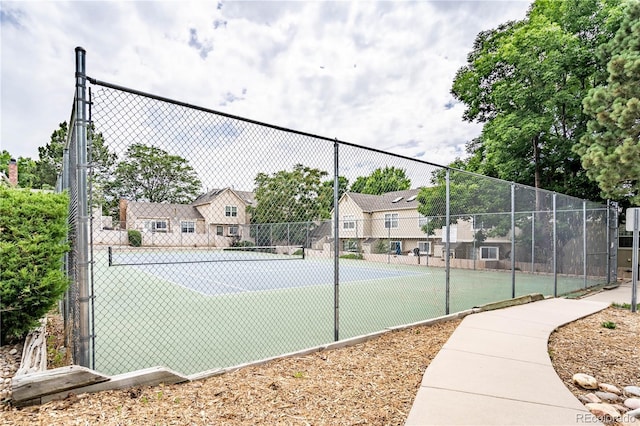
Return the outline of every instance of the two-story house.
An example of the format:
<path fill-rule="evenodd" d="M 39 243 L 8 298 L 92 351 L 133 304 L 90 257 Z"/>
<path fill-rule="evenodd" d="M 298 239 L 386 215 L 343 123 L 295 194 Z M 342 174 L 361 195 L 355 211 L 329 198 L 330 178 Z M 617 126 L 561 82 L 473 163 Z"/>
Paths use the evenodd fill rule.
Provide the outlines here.
<path fill-rule="evenodd" d="M 400 255 L 416 255 L 416 248 L 421 256 L 444 258 L 445 254 L 446 235 L 444 228 L 436 229 L 430 236 L 425 233 L 424 228 L 433 218 L 424 216 L 418 212 L 419 203 L 417 199 L 419 188 L 375 195 L 346 192 L 339 201 L 339 244 L 342 251 L 358 251 L 366 254 L 385 253 Z M 494 261 L 505 258 L 509 253 L 511 241 L 511 235 L 486 239 L 481 243 L 474 241 L 476 232 L 473 221 L 466 219 L 458 221 L 450 226 L 450 250 L 452 258 Z"/>
<path fill-rule="evenodd" d="M 144 245 L 189 246 L 205 246 L 227 247 L 237 240 L 250 240 L 248 228 L 250 218 L 246 211 L 248 206 L 254 204 L 253 192 L 241 191 L 230 188 L 212 190 L 198 197 L 190 204 L 181 204 L 136 202 L 120 199 L 120 229 L 133 229 L 141 231 Z"/>

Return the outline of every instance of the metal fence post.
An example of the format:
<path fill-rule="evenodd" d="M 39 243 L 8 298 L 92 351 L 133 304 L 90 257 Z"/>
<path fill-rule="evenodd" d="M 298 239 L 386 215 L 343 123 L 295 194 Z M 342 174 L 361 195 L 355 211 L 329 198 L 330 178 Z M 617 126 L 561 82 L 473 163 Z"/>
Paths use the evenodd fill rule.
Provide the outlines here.
<path fill-rule="evenodd" d="M 587 289 L 587 220 L 586 201 L 583 200 L 583 258 L 583 272 L 584 288 Z"/>
<path fill-rule="evenodd" d="M 538 211 L 534 211 L 533 213 L 532 211 L 531 232 L 531 273 L 534 273 L 535 269 L 535 216 L 537 212 Z"/>
<path fill-rule="evenodd" d="M 607 200 L 606 219 L 606 242 L 607 246 L 606 255 L 606 266 L 607 270 L 606 274 L 607 278 L 607 284 L 611 284 L 611 251 L 612 245 L 611 232 L 610 227 L 611 229 L 611 219 L 610 215 L 611 213 L 611 209 L 610 200 Z"/>
<path fill-rule="evenodd" d="M 339 341 L 339 204 L 339 144 L 337 140 L 334 143 L 334 175 L 333 190 L 334 212 L 334 294 L 334 340 Z"/>
<path fill-rule="evenodd" d="M 558 282 L 557 259 L 557 226 L 556 209 L 557 195 L 555 192 L 553 195 L 553 202 L 552 206 L 553 210 L 552 216 L 553 228 L 552 238 L 553 238 L 552 244 L 553 250 L 553 265 L 554 287 L 554 297 L 558 297 Z"/>
<path fill-rule="evenodd" d="M 90 357 L 91 350 L 90 321 L 90 310 L 91 298 L 89 290 L 89 264 L 88 247 L 89 227 L 87 181 L 87 158 L 86 85 L 86 73 L 85 50 L 80 47 L 75 48 L 76 56 L 76 115 L 75 127 L 77 164 L 76 168 L 78 199 L 77 254 L 78 264 L 77 283 L 79 294 L 79 306 L 80 310 L 78 319 L 79 331 L 79 347 L 77 364 L 86 367 L 93 367 Z"/>
<path fill-rule="evenodd" d="M 445 314 L 450 314 L 450 169 L 446 168 L 446 173 L 446 229 L 445 258 Z"/>
<path fill-rule="evenodd" d="M 515 221 L 515 185 L 513 182 L 511 185 L 511 230 L 512 234 L 511 243 L 511 255 L 512 293 L 512 298 L 515 298 L 516 291 L 515 286 L 516 279 L 515 272 L 515 236 L 516 232 Z"/>

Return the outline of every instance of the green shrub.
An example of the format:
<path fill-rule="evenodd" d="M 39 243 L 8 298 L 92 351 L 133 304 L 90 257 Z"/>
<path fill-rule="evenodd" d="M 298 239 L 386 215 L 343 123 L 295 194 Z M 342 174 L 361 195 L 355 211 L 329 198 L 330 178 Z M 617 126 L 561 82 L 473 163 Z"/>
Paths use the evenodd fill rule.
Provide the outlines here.
<path fill-rule="evenodd" d="M 69 281 L 62 270 L 64 252 L 68 252 L 68 246 L 65 242 L 67 233 L 68 199 L 67 194 L 56 194 L 0 187 L 0 312 L 1 318 L 0 345 L 22 338 L 32 329 L 38 326 L 38 322 L 56 303 L 67 289 Z"/>
<path fill-rule="evenodd" d="M 142 236 L 139 230 L 128 230 L 127 235 L 128 233 L 128 237 L 129 245 L 135 247 L 140 247 L 142 244 Z"/>
<path fill-rule="evenodd" d="M 256 245 L 253 242 L 244 240 L 242 241 L 237 240 L 232 242 L 232 247 L 252 247 Z"/>
<path fill-rule="evenodd" d="M 386 240 L 380 240 L 376 243 L 375 248 L 375 253 L 381 254 L 388 253 L 389 251 L 389 242 Z"/>
<path fill-rule="evenodd" d="M 350 253 L 339 256 L 339 257 L 343 259 L 352 259 L 361 260 L 363 259 L 363 255 L 360 253 Z"/>

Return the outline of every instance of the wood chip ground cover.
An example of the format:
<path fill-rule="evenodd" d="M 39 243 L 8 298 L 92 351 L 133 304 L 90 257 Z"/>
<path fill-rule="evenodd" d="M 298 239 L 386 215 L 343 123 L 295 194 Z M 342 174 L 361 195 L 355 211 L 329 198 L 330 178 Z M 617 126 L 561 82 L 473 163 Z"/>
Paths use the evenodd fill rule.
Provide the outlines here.
<path fill-rule="evenodd" d="M 295 358 L 288 358 L 191 383 L 106 392 L 69 398 L 64 400 L 2 413 L 2 424 L 34 425 L 62 424 L 77 425 L 93 424 L 120 425 L 155 424 L 172 425 L 209 425 L 213 424 L 236 425 L 271 424 L 294 425 L 352 425 L 356 424 L 399 425 L 405 422 L 426 368 L 461 320 L 454 320 L 429 326 L 420 326 L 388 333 L 380 337 L 357 345 Z"/>
<path fill-rule="evenodd" d="M 14 409 L 0 413 L 0 424 L 23 425 L 42 424 L 84 425 L 89 424 L 124 425 L 150 424 L 173 425 L 208 425 L 213 424 L 236 425 L 272 424 L 287 425 L 340 425 L 345 424 L 404 425 L 425 370 L 458 324 L 457 320 L 429 326 L 422 326 L 389 333 L 379 338 L 350 347 L 279 360 L 200 381 L 176 385 L 139 388 L 88 395 L 73 396 L 65 400 L 19 410 Z M 574 386 L 570 378 L 576 371 L 592 375 L 601 381 L 623 386 L 640 382 L 640 314 L 616 308 L 608 309 L 565 326 L 553 333 L 549 342 L 549 352 L 558 375 L 576 396 L 587 392 Z M 617 328 L 609 329 L 601 326 L 605 322 L 614 322 Z"/>

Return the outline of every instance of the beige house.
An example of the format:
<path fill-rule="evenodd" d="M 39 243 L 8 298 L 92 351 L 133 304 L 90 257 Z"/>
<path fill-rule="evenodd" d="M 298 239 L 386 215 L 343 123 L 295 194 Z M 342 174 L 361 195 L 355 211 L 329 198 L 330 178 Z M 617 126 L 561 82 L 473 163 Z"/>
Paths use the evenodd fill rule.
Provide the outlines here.
<path fill-rule="evenodd" d="M 422 228 L 429 223 L 430 218 L 424 216 L 418 212 L 419 203 L 417 199 L 419 189 L 389 192 L 381 195 L 374 195 L 346 192 L 339 201 L 339 223 L 340 247 L 342 251 L 360 251 L 365 254 L 386 253 L 405 255 L 415 255 L 418 248 L 420 256 L 444 258 L 446 238 L 444 229 L 436 229 L 433 235 L 427 235 Z M 504 259 L 509 253 L 511 242 L 511 236 L 489 238 L 479 244 L 474 243 L 475 230 L 471 220 L 461 220 L 450 226 L 450 249 L 452 258 L 475 259 L 490 261 Z"/>
<path fill-rule="evenodd" d="M 250 218 L 246 211 L 247 206 L 254 204 L 254 197 L 252 192 L 240 191 L 229 188 L 211 190 L 200 196 L 189 205 L 163 203 L 133 202 L 124 199 L 120 200 L 120 229 L 133 229 L 141 231 L 144 245 L 191 246 L 207 246 L 226 247 L 238 240 L 250 240 L 248 229 Z"/>

